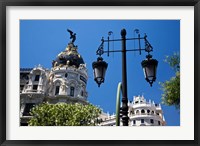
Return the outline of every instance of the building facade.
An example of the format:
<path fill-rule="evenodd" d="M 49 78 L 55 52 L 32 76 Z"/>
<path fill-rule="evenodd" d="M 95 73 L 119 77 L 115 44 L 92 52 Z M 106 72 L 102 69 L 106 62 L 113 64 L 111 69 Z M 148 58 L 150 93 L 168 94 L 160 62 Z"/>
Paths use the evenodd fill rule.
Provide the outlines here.
<path fill-rule="evenodd" d="M 129 101 L 128 104 L 129 110 L 128 108 L 129 126 L 165 126 L 166 124 L 162 109 L 160 104 L 157 104 L 150 100 L 148 101 L 143 97 L 145 96 L 134 96 L 133 99 L 133 101 Z M 115 126 L 116 120 L 116 115 L 114 114 L 112 115 L 103 113 L 100 117 L 102 120 L 102 122 L 98 125 L 103 126 Z M 119 125 L 123 125 L 121 121 Z"/>
<path fill-rule="evenodd" d="M 87 93 L 86 88 L 88 78 L 87 69 L 83 59 L 77 50 L 77 46 L 70 42 L 64 51 L 57 55 L 56 59 L 52 61 L 52 66 L 51 70 L 46 69 L 40 65 L 34 68 L 21 68 L 20 71 L 20 121 L 21 125 L 27 125 L 27 121 L 31 118 L 30 113 L 31 108 L 41 103 L 46 102 L 51 104 L 55 104 L 60 102 L 71 103 L 77 103 L 87 104 L 88 91 Z"/>

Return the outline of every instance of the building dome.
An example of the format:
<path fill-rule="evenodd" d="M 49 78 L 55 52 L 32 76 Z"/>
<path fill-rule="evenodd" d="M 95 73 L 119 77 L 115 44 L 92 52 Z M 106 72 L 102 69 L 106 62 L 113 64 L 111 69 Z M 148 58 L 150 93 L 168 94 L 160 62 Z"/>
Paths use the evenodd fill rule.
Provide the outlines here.
<path fill-rule="evenodd" d="M 64 51 L 59 54 L 58 55 L 54 61 L 53 59 L 52 65 L 53 67 L 60 66 L 76 66 L 74 67 L 78 68 L 80 64 L 84 64 L 84 61 L 80 54 L 77 51 L 77 46 L 73 46 L 75 45 L 73 43 L 69 43 L 65 51 Z"/>
<path fill-rule="evenodd" d="M 69 42 L 65 50 L 59 53 L 56 58 L 52 63 L 52 67 L 51 71 L 49 75 L 48 85 L 49 85 L 47 90 L 48 94 L 47 100 L 49 103 L 64 102 L 78 102 L 86 104 L 87 100 L 87 96 L 88 96 L 86 89 L 87 81 L 88 78 L 86 64 L 85 64 L 83 59 L 79 53 L 78 54 L 78 49 L 76 45 L 75 46 L 73 42 Z"/>

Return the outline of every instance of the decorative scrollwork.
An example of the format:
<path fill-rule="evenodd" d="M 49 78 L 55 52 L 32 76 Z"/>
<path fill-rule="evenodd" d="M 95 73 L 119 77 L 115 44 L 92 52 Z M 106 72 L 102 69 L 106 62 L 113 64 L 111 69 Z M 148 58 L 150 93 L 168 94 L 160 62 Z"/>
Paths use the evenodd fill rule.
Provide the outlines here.
<path fill-rule="evenodd" d="M 146 38 L 147 38 L 147 37 L 146 33 L 144 37 L 145 45 L 145 51 L 149 53 L 149 52 L 153 51 L 153 48 Z"/>
<path fill-rule="evenodd" d="M 104 52 L 104 39 L 102 37 L 102 42 L 98 48 L 96 52 L 96 56 L 97 55 L 101 56 Z"/>
<path fill-rule="evenodd" d="M 110 30 L 108 33 L 109 36 L 113 34 L 112 30 L 111 32 Z"/>

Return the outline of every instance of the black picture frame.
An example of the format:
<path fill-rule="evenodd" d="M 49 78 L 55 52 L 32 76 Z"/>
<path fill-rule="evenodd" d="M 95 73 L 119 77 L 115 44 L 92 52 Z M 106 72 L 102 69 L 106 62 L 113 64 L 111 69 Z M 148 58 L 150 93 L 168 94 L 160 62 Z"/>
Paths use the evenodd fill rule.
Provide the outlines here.
<path fill-rule="evenodd" d="M 200 90 L 198 90 L 199 83 L 199 79 L 198 77 L 200 60 L 199 58 L 200 52 L 199 54 L 200 44 L 199 46 L 200 39 L 199 35 L 200 35 L 199 31 L 200 21 L 200 0 L 122 0 L 77 0 L 0 0 L 0 11 L 1 9 L 0 16 L 0 43 L 1 47 L 0 52 L 0 71 L 1 69 L 0 76 L 0 144 L 3 146 L 17 146 L 26 145 L 30 146 L 37 145 L 37 146 L 41 145 L 43 146 L 48 145 L 57 145 L 55 146 L 64 145 L 83 145 L 81 146 L 88 145 L 106 145 L 110 144 L 118 146 L 119 145 L 133 145 L 131 146 L 139 145 L 143 146 L 148 145 L 157 145 L 161 146 L 170 145 L 182 146 L 182 145 L 186 146 L 190 146 L 199 145 L 200 141 L 199 131 L 200 127 L 199 122 L 199 113 L 200 108 L 199 107 L 200 103 L 198 99 L 199 94 Z M 7 140 L 6 137 L 6 56 L 6 7 L 8 6 L 194 6 L 194 27 L 195 31 L 194 34 L 194 42 L 195 46 L 194 51 L 194 63 L 195 67 L 194 74 L 194 88 L 195 86 L 194 93 L 195 94 L 194 101 L 194 140 L 143 140 L 144 141 L 138 140 L 121 140 L 117 141 L 109 140 L 97 140 L 99 141 L 91 140 L 75 140 L 77 141 L 69 140 L 61 140 L 63 141 L 55 140 L 50 141 L 46 140 Z"/>

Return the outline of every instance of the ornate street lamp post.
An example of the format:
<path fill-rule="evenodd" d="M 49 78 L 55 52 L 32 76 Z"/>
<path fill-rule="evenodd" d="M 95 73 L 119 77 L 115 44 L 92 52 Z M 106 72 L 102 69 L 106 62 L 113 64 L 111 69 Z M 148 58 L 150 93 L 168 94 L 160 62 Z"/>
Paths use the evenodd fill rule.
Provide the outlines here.
<path fill-rule="evenodd" d="M 96 52 L 97 56 L 98 54 L 99 56 L 96 62 L 93 62 L 92 66 L 94 71 L 94 79 L 100 88 L 101 83 L 104 83 L 106 70 L 108 65 L 103 59 L 101 56 L 102 54 L 107 53 L 109 57 L 109 53 L 113 52 L 121 52 L 122 54 L 122 110 L 121 112 L 122 116 L 122 120 L 123 126 L 128 126 L 129 117 L 128 116 L 128 108 L 127 87 L 127 81 L 126 54 L 127 51 L 139 51 L 141 55 L 141 51 L 144 51 L 148 53 L 148 55 L 146 57 L 147 59 L 142 61 L 142 63 L 141 63 L 143 68 L 146 81 L 149 82 L 149 83 L 151 87 L 153 83 L 156 79 L 156 73 L 158 62 L 157 60 L 153 59 L 152 60 L 152 55 L 149 54 L 152 50 L 153 52 L 153 48 L 147 39 L 147 35 L 145 33 L 144 37 L 140 37 L 139 31 L 137 28 L 135 31 L 138 35 L 138 37 L 136 38 L 126 38 L 126 31 L 127 30 L 123 29 L 121 31 L 121 39 L 116 39 L 110 40 L 109 36 L 111 35 L 111 32 L 109 32 L 108 40 L 104 40 L 102 37 L 102 42 L 97 51 Z M 126 40 L 138 40 L 139 42 L 139 48 L 137 49 L 127 50 L 126 47 Z M 121 41 L 122 43 L 122 49 L 120 50 L 109 51 L 109 42 L 113 42 L 111 41 Z M 106 51 L 105 52 L 103 46 L 105 41 L 106 42 L 108 43 L 108 50 Z M 141 47 L 140 41 L 143 40 L 144 40 L 145 46 L 145 47 L 143 50 Z"/>

